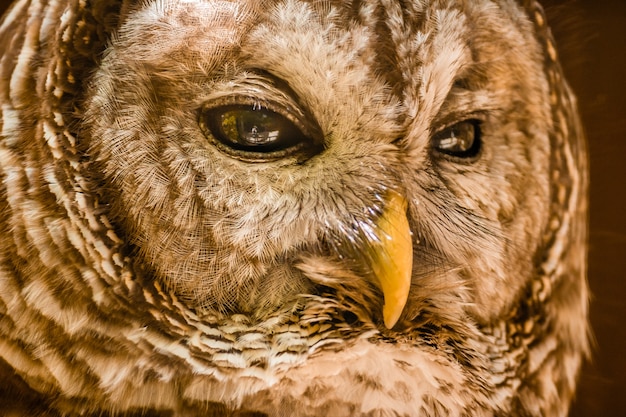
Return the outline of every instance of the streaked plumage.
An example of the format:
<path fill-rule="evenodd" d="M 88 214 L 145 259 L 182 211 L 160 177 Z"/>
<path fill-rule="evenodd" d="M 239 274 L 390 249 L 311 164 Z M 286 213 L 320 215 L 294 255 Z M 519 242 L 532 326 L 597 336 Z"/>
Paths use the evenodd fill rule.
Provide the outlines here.
<path fill-rule="evenodd" d="M 216 415 L 327 416 L 566 416 L 581 362 L 587 352 L 586 221 L 587 166 L 585 146 L 573 96 L 563 78 L 541 6 L 532 1 L 372 0 L 351 1 L 85 0 L 17 0 L 0 24 L 0 407 L 9 415 L 74 416 L 199 416 Z"/>

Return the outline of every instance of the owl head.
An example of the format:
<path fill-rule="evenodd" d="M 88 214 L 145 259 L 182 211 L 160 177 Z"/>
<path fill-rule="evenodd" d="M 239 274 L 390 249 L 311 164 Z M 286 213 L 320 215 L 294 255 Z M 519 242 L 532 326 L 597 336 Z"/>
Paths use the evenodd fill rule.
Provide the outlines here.
<path fill-rule="evenodd" d="M 472 6 L 434 2 L 409 5 L 345 7 L 331 2 L 209 2 L 161 1 L 139 6 L 123 20 L 93 80 L 87 115 L 90 150 L 102 173 L 103 196 L 134 260 L 146 268 L 146 276 L 162 283 L 197 311 L 242 312 L 260 319 L 326 283 L 340 284 L 345 276 L 353 276 L 361 290 L 379 293 L 369 316 L 372 321 L 401 329 L 429 308 L 488 323 L 515 303 L 536 271 L 536 257 L 549 221 L 552 113 L 542 51 L 529 22 L 518 9 L 480 2 Z M 379 303 L 390 308 L 384 315 Z"/>

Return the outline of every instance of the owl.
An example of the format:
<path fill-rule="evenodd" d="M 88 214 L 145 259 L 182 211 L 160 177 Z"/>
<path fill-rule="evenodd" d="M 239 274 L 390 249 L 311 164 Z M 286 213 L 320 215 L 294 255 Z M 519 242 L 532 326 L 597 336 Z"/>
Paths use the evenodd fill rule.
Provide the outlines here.
<path fill-rule="evenodd" d="M 587 197 L 586 149 L 573 95 L 562 74 L 555 46 L 542 9 L 535 1 L 495 0 L 17 0 L 0 23 L 0 408 L 6 416 L 105 417 L 304 416 L 566 416 L 575 391 L 579 369 L 588 352 L 586 263 Z"/>

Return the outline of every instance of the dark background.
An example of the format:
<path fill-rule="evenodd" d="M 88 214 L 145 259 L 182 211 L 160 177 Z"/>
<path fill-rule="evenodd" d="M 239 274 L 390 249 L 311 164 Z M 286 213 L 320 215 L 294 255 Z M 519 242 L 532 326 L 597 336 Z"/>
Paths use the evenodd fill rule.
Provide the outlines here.
<path fill-rule="evenodd" d="M 545 0 L 547 14 L 556 37 L 566 75 L 579 97 L 579 103 L 589 142 L 591 169 L 591 212 L 589 266 L 589 279 L 592 292 L 591 319 L 595 337 L 593 361 L 584 367 L 578 397 L 573 407 L 571 417 L 626 416 L 626 280 L 622 271 L 626 270 L 626 158 L 626 45 L 626 0 Z M 9 0 L 0 0 L 0 12 L 8 6 Z"/>

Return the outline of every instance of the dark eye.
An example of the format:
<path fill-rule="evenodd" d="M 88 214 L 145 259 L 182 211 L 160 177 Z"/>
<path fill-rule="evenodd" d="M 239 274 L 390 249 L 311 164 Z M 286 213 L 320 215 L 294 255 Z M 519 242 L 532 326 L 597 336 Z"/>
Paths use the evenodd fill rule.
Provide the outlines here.
<path fill-rule="evenodd" d="M 205 134 L 215 140 L 218 146 L 224 150 L 238 156 L 248 159 L 276 159 L 301 149 L 311 142 L 309 138 L 295 122 L 281 114 L 256 104 L 252 105 L 244 105 L 237 104 L 214 107 L 205 107 L 201 110 L 200 119 L 200 125 Z"/>
<path fill-rule="evenodd" d="M 432 145 L 438 152 L 460 158 L 469 158 L 477 156 L 480 150 L 481 144 L 481 132 L 479 120 L 472 119 L 460 122 L 446 128 L 436 133 L 432 138 Z"/>

